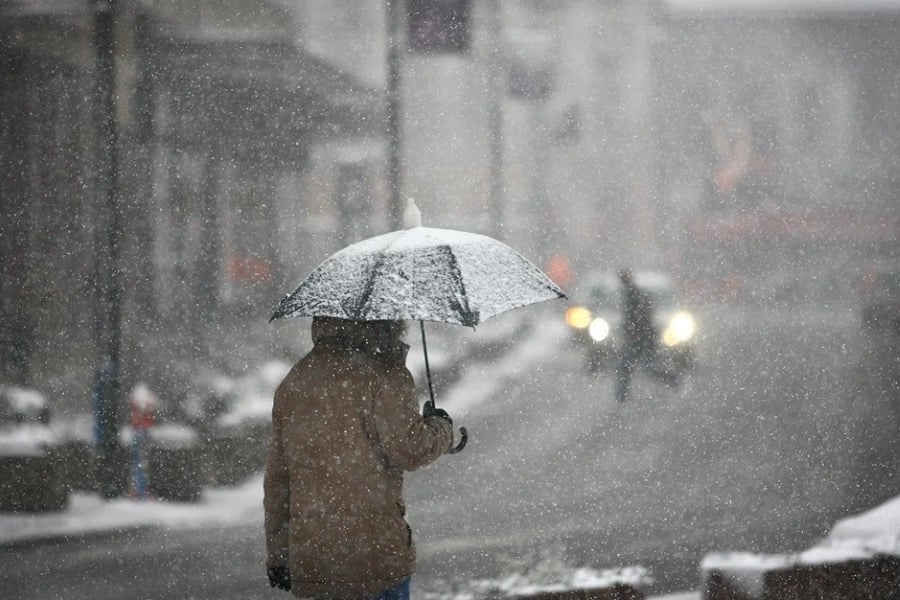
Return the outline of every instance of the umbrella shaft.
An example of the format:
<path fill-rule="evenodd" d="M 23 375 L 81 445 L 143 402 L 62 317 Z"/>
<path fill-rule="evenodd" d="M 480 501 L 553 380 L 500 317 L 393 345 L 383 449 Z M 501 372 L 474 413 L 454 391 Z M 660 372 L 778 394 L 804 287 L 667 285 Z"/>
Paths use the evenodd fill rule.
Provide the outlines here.
<path fill-rule="evenodd" d="M 422 340 L 428 386 L 431 402 L 434 407 L 435 402 L 429 361 L 428 356 L 426 338 L 425 334 L 424 321 L 420 321 L 420 325 Z"/>

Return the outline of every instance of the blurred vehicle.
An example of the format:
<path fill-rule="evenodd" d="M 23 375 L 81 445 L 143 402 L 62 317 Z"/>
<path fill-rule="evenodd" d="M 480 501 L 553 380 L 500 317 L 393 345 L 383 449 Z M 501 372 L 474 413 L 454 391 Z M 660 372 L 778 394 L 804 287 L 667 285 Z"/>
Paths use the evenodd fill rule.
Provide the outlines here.
<path fill-rule="evenodd" d="M 573 295 L 573 302 L 565 312 L 565 321 L 569 328 L 571 342 L 584 349 L 586 356 L 586 366 L 592 372 L 604 371 L 610 372 L 615 369 L 622 341 L 621 328 L 622 324 L 621 287 L 614 272 L 601 272 L 586 277 Z M 661 366 L 673 372 L 682 374 L 694 368 L 696 361 L 696 348 L 697 326 L 694 316 L 682 307 L 677 296 L 673 281 L 665 274 L 652 271 L 635 271 L 634 276 L 636 284 L 649 295 L 652 303 L 657 340 L 657 360 Z"/>
<path fill-rule="evenodd" d="M 50 427 L 51 413 L 46 397 L 36 390 L 13 386 L 0 386 L 0 511 L 28 511 L 61 510 L 68 504 L 68 487 L 62 466 L 62 447 L 59 435 Z"/>
<path fill-rule="evenodd" d="M 882 335 L 889 339 L 900 339 L 900 269 L 881 268 L 874 269 L 866 274 L 864 278 L 862 306 L 862 316 L 863 324 L 870 333 Z"/>

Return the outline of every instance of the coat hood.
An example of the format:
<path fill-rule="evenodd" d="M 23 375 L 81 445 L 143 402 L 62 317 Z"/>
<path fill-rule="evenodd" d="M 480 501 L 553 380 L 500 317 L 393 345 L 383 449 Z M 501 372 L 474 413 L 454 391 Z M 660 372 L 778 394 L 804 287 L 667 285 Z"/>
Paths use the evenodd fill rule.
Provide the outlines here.
<path fill-rule="evenodd" d="M 366 321 L 343 319 L 331 317 L 315 317 L 312 322 L 311 331 L 313 344 L 330 343 L 362 351 L 376 354 L 396 356 L 405 360 L 409 346 L 399 339 L 405 329 L 405 324 L 401 321 Z"/>

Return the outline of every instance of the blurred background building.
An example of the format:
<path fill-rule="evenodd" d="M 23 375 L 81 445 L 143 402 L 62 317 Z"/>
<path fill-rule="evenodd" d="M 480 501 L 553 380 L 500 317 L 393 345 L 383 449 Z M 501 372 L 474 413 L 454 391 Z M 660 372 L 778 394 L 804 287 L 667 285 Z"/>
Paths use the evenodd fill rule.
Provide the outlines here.
<path fill-rule="evenodd" d="M 295 353 L 307 336 L 301 328 L 265 327 L 273 305 L 320 261 L 346 244 L 394 227 L 394 192 L 417 199 L 427 225 L 495 234 L 543 266 L 563 256 L 576 274 L 624 263 L 675 271 L 697 300 L 851 302 L 865 267 L 897 256 L 900 57 L 900 2 L 783 0 L 487 0 L 399 1 L 392 13 L 385 1 L 268 0 L 121 0 L 109 3 L 68 0 L 5 0 L 0 2 L 0 380 L 41 388 L 74 410 L 88 407 L 92 373 L 118 343 L 123 379 L 148 381 L 164 396 L 178 397 L 202 369 L 238 371 L 267 355 Z M 389 15 L 397 19 L 397 105 L 390 104 Z M 112 113 L 103 110 L 103 45 L 114 53 Z M 98 36 L 98 15 L 114 15 L 111 37 Z M 392 145 L 387 125 L 392 109 L 399 115 L 400 138 Z M 393 152 L 400 165 L 399 183 L 389 172 Z"/>

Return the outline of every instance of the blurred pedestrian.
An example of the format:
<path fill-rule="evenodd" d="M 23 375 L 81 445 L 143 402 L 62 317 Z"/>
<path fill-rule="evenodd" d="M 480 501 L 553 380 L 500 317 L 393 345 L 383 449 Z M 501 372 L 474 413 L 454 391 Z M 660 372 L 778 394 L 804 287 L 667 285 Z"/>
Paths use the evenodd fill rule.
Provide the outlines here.
<path fill-rule="evenodd" d="M 615 396 L 617 403 L 623 403 L 630 399 L 630 388 L 632 376 L 637 366 L 642 366 L 658 379 L 666 383 L 673 384 L 677 383 L 677 375 L 659 367 L 657 363 L 657 341 L 652 302 L 648 294 L 636 284 L 632 271 L 626 267 L 617 272 L 621 286 L 623 318 L 622 323 L 622 341 L 619 360 L 616 371 Z"/>
<path fill-rule="evenodd" d="M 317 316 L 312 322 L 313 349 L 295 365 L 276 390 L 272 415 L 273 435 L 264 481 L 268 579 L 273 587 L 290 591 L 297 597 L 341 600 L 409 599 L 409 579 L 415 568 L 415 550 L 402 496 L 403 474 L 433 462 L 453 446 L 452 422 L 447 413 L 427 402 L 423 414 L 419 413 L 414 382 L 405 364 L 408 347 L 401 339 L 406 326 L 400 321 L 356 321 Z"/>
<path fill-rule="evenodd" d="M 138 499 L 146 499 L 150 493 L 146 465 L 146 452 L 151 428 L 155 425 L 158 401 L 156 396 L 146 384 L 138 383 L 131 392 L 130 400 L 132 436 L 132 495 Z"/>

